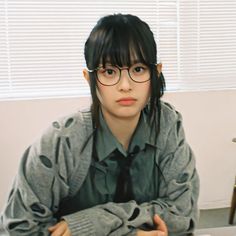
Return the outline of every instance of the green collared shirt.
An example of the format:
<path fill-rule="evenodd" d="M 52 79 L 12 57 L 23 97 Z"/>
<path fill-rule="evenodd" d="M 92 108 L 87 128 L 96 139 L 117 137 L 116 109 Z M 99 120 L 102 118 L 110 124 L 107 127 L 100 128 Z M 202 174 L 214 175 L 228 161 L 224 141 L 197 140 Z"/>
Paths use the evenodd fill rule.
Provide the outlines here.
<path fill-rule="evenodd" d="M 68 224 L 72 235 L 133 235 L 140 226 L 156 227 L 153 221 L 154 214 L 158 214 L 167 225 L 170 236 L 188 235 L 192 233 L 197 224 L 198 216 L 197 202 L 199 193 L 199 179 L 195 165 L 195 157 L 185 138 L 181 115 L 170 104 L 160 101 L 160 128 L 155 147 L 150 140 L 155 139 L 156 128 L 150 129 L 149 122 L 144 121 L 147 115 L 143 112 L 127 153 L 123 149 L 123 154 L 117 149 L 118 143 L 102 158 L 92 154 L 93 146 L 98 149 L 106 143 L 111 141 L 111 136 L 103 129 L 104 123 L 93 133 L 91 110 L 81 111 L 61 118 L 56 121 L 27 149 L 22 157 L 19 170 L 5 207 L 0 218 L 0 232 L 11 235 L 49 235 L 48 227 L 53 225 L 62 217 Z M 132 180 L 133 192 L 132 199 L 137 200 L 119 204 L 112 200 L 117 196 L 115 188 L 123 185 L 117 184 L 118 174 L 128 167 L 121 168 L 120 163 L 130 159 L 130 153 L 138 150 L 130 167 L 131 173 Z M 98 137 L 100 132 L 106 139 L 90 136 L 95 133 Z M 127 193 L 120 196 L 132 196 Z M 135 148 L 139 142 L 139 149 Z M 142 141 L 138 141 L 140 137 Z"/>
<path fill-rule="evenodd" d="M 77 210 L 82 210 L 96 205 L 114 201 L 117 186 L 118 178 L 120 172 L 123 164 L 124 158 L 133 158 L 130 168 L 130 173 L 131 177 L 133 197 L 138 203 L 147 202 L 158 197 L 158 169 L 155 160 L 155 153 L 156 147 L 151 136 L 151 130 L 147 120 L 147 114 L 142 112 L 136 129 L 131 140 L 128 151 L 125 151 L 123 147 L 114 136 L 111 132 L 105 121 L 101 112 L 99 113 L 100 122 L 100 126 L 97 131 L 95 145 L 96 155 L 94 151 L 93 160 L 86 178 L 81 188 L 74 199 L 73 208 Z"/>

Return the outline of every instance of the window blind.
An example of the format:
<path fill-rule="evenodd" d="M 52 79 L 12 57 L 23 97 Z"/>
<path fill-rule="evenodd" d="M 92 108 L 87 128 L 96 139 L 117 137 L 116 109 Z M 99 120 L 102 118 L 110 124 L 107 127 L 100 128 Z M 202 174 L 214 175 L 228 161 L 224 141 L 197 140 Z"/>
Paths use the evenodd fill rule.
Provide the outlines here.
<path fill-rule="evenodd" d="M 90 31 L 100 17 L 112 13 L 128 13 L 137 15 L 151 26 L 158 44 L 158 58 L 163 62 L 163 70 L 167 85 L 167 91 L 186 91 L 236 88 L 236 6 L 236 0 L 148 0 L 144 1 L 138 0 L 116 0 L 112 1 L 104 0 L 91 1 L 63 0 L 0 0 L 0 99 L 22 99 L 85 96 L 89 95 L 89 88 L 82 75 L 82 70 L 85 66 L 83 51 L 85 41 Z"/>
<path fill-rule="evenodd" d="M 92 28 L 100 17 L 112 13 L 128 13 L 137 15 L 149 23 L 156 34 L 157 2 L 152 0 L 141 0 L 129 1 L 123 0 L 109 1 L 47 0 L 14 0 L 0 0 L 0 43 L 1 47 L 0 64 L 0 95 L 1 99 L 14 99 L 83 96 L 89 95 L 89 88 L 85 80 L 82 75 L 82 71 L 85 66 L 84 55 L 84 44 Z"/>
<path fill-rule="evenodd" d="M 163 64 L 163 69 L 167 84 L 168 90 L 182 91 L 203 90 L 236 89 L 236 1 L 234 0 L 167 0 L 158 0 L 158 7 L 159 14 L 158 23 L 158 36 L 160 39 L 161 56 Z"/>

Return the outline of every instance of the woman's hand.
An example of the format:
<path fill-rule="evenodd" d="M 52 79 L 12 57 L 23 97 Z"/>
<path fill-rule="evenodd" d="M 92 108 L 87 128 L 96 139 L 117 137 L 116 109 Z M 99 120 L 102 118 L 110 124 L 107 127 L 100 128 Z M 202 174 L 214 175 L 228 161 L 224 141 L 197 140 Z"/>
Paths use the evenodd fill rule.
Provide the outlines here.
<path fill-rule="evenodd" d="M 148 231 L 138 230 L 137 235 L 138 236 L 168 236 L 168 232 L 167 227 L 164 221 L 157 215 L 155 215 L 154 218 L 154 222 L 157 227 L 157 229 L 156 230 Z M 67 223 L 63 220 L 48 229 L 51 233 L 51 236 L 72 236 Z"/>
<path fill-rule="evenodd" d="M 49 232 L 50 230 L 51 236 L 71 236 L 71 233 L 68 226 L 67 222 L 64 220 L 61 221 L 53 226 L 48 228 Z"/>
<path fill-rule="evenodd" d="M 157 227 L 157 229 L 156 230 L 148 231 L 139 230 L 137 231 L 137 235 L 135 236 L 168 236 L 168 230 L 166 225 L 164 221 L 157 215 L 155 215 L 154 218 L 154 222 Z"/>

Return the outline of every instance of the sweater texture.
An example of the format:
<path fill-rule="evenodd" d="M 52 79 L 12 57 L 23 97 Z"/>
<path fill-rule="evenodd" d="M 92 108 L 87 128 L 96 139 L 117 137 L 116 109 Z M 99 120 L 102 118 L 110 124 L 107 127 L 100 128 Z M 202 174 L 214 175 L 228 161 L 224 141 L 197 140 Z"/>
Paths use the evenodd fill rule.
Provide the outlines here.
<path fill-rule="evenodd" d="M 8 199 L 0 219 L 0 235 L 23 236 L 46 236 L 50 235 L 48 228 L 57 222 L 56 214 L 61 202 L 74 196 L 80 189 L 87 175 L 91 162 L 93 142 L 93 128 L 90 110 L 86 110 L 58 119 L 26 150 L 22 157 L 18 172 Z M 161 101 L 161 115 L 160 132 L 156 142 L 155 162 L 159 169 L 161 178 L 158 178 L 158 196 L 150 201 L 139 204 L 134 200 L 123 203 L 109 202 L 69 214 L 61 217 L 68 223 L 72 236 L 111 236 L 136 235 L 137 229 L 144 225 L 153 226 L 153 217 L 156 213 L 166 222 L 169 232 L 169 236 L 176 236 L 191 235 L 198 221 L 198 212 L 197 203 L 199 192 L 199 180 L 195 165 L 195 157 L 190 147 L 186 141 L 182 123 L 182 116 L 170 105 Z M 156 131 L 153 131 L 153 138 Z"/>

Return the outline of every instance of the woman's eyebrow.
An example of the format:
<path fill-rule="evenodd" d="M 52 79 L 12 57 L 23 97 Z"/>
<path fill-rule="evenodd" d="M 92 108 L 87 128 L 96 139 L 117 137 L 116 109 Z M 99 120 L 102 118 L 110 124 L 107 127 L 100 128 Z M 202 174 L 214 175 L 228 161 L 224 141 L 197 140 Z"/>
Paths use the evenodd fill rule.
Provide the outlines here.
<path fill-rule="evenodd" d="M 138 63 L 142 63 L 143 65 L 143 62 L 141 60 L 137 59 L 132 59 L 131 61 L 130 59 L 130 64 L 133 65 Z M 106 64 L 111 65 L 115 65 L 110 61 L 112 60 L 106 60 L 104 64 L 104 65 L 108 65 Z M 103 63 L 100 63 L 99 66 L 103 66 Z"/>

